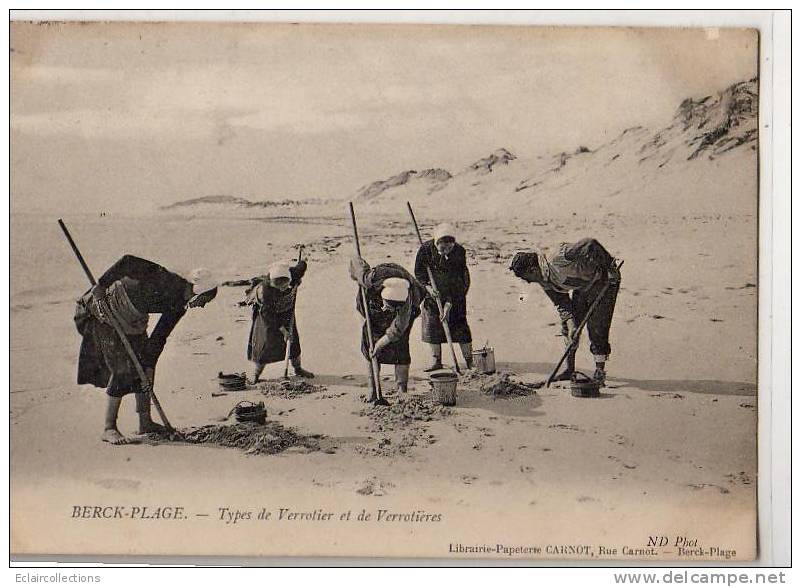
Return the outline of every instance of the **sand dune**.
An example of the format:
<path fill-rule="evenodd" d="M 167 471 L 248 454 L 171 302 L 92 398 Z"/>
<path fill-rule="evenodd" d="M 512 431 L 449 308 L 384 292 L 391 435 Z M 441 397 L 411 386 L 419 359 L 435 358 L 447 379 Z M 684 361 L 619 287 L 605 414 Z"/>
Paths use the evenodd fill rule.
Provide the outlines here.
<path fill-rule="evenodd" d="M 460 170 L 411 173 L 404 178 L 368 183 L 356 201 L 364 257 L 373 264 L 390 259 L 410 267 L 418 245 L 403 207 L 411 200 L 425 235 L 444 218 L 458 222 L 473 278 L 469 315 L 476 342 L 494 345 L 500 370 L 530 384 L 545 377 L 562 350 L 555 310 L 540 291 L 513 278 L 505 267 L 514 250 L 594 235 L 626 263 L 613 326 L 609 384 L 599 400 L 579 400 L 561 385 L 526 396 L 492 397 L 463 382 L 456 407 L 438 410 L 425 402 L 429 386 L 421 370 L 428 360 L 417 325 L 412 333 L 412 411 L 376 412 L 359 401 L 366 388 L 365 364 L 359 353 L 355 290 L 345 267 L 353 249 L 342 202 L 257 212 L 237 201 L 208 212 L 209 201 L 160 213 L 157 223 L 74 218 L 75 234 L 97 272 L 125 252 L 146 255 L 176 269 L 203 262 L 229 281 L 261 274 L 272 259 L 292 257 L 294 242 L 306 242 L 310 268 L 299 294 L 298 319 L 305 363 L 325 389 L 287 398 L 258 389 L 221 394 L 215 374 L 244 370 L 249 313 L 238 305 L 244 289 L 226 286 L 212 305 L 184 317 L 169 342 L 158 367 L 156 389 L 175 426 L 188 428 L 220 421 L 240 399 L 266 401 L 269 419 L 307 435 L 323 435 L 330 450 L 284 450 L 276 454 L 247 456 L 242 450 L 164 443 L 117 448 L 101 443 L 104 392 L 74 385 L 79 338 L 71 323 L 72 301 L 87 285 L 51 220 L 19 218 L 13 231 L 11 389 L 12 542 L 14 551 L 266 555 L 304 554 L 449 556 L 448 543 L 571 544 L 584 543 L 641 546 L 652 533 L 693 535 L 703 543 L 737 551 L 733 558 L 753 558 L 756 515 L 756 218 L 755 82 L 746 82 L 712 97 L 685 101 L 664 129 L 631 128 L 603 145 L 530 158 L 504 150 Z M 323 504 L 342 510 L 422 511 L 441 515 L 447 524 L 329 525 L 314 533 L 290 524 L 252 524 L 233 530 L 223 522 L 198 518 L 158 530 L 130 523 L 106 526 L 103 540 L 68 518 L 71 506 L 91 500 L 106 503 L 151 503 L 166 494 L 192 512 L 216 512 L 218 507 L 286 507 L 307 512 Z M 134 430 L 133 401 L 125 401 L 120 425 L 124 432 Z M 185 536 L 218 528 L 215 539 L 199 545 Z M 55 287 L 36 277 L 51 271 L 64 277 Z M 579 368 L 592 368 L 585 342 L 579 355 Z M 38 245 L 51 255 L 37 259 L 23 253 Z M 265 375 L 278 378 L 283 365 L 272 365 Z M 28 530 L 47 520 L 47 535 Z"/>

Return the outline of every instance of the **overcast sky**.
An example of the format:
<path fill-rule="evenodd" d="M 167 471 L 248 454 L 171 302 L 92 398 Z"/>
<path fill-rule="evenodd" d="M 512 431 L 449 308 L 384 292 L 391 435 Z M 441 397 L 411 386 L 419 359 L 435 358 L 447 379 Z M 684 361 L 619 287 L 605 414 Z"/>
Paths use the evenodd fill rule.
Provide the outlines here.
<path fill-rule="evenodd" d="M 410 168 L 443 167 L 454 172 L 501 146 L 526 156 L 601 144 L 629 126 L 666 124 L 683 98 L 704 96 L 757 74 L 757 39 L 755 32 L 728 30 L 593 29 L 320 25 L 92 24 L 34 25 L 14 22 L 11 33 L 12 209 L 60 211 L 141 209 L 202 195 L 227 194 L 256 199 L 348 196 L 363 185 Z"/>

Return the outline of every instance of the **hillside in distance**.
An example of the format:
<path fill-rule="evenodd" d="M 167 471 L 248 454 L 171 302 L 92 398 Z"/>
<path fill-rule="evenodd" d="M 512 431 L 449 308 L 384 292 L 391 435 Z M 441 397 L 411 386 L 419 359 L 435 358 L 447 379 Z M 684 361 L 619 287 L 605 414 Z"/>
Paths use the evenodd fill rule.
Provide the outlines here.
<path fill-rule="evenodd" d="M 385 180 L 376 181 L 358 190 L 352 197 L 355 202 L 369 208 L 393 210 L 408 201 L 431 216 L 461 218 L 494 217 L 535 218 L 541 215 L 557 216 L 599 206 L 608 213 L 667 212 L 685 211 L 698 213 L 755 212 L 757 190 L 758 82 L 755 78 L 734 84 L 713 96 L 684 99 L 666 126 L 654 130 L 638 126 L 628 128 L 610 141 L 595 148 L 579 145 L 571 151 L 526 158 L 502 148 L 458 171 L 434 168 L 421 171 L 407 170 Z"/>
<path fill-rule="evenodd" d="M 685 99 L 678 105 L 674 115 L 663 127 L 654 129 L 637 126 L 629 127 L 607 142 L 593 148 L 581 143 L 570 150 L 531 157 L 500 148 L 456 171 L 437 167 L 403 170 L 387 178 L 371 181 L 356 191 L 339 198 L 288 199 L 255 201 L 234 195 L 210 195 L 183 200 L 160 208 L 166 212 L 184 215 L 342 216 L 347 199 L 366 213 L 404 215 L 407 200 L 430 218 L 465 220 L 484 218 L 533 220 L 570 215 L 627 214 L 756 214 L 758 179 L 758 82 L 756 78 L 734 84 L 714 95 Z"/>

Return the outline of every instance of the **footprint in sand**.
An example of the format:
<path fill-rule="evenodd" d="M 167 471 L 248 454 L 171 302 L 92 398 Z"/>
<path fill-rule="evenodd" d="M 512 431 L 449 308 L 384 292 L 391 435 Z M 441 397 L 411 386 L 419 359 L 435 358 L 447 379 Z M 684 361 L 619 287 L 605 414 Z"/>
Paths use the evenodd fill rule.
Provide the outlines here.
<path fill-rule="evenodd" d="M 534 471 L 534 467 L 530 466 L 529 466 L 524 465 L 520 466 L 520 472 L 525 474 L 530 473 Z"/>
<path fill-rule="evenodd" d="M 553 424 L 548 426 L 551 429 L 555 429 L 566 430 L 570 431 L 583 432 L 577 425 L 569 424 Z"/>
<path fill-rule="evenodd" d="M 462 474 L 460 478 L 463 483 L 468 485 L 471 484 L 478 479 L 478 477 L 473 475 L 466 474 Z"/>
<path fill-rule="evenodd" d="M 630 446 L 631 444 L 629 440 L 624 436 L 620 434 L 614 434 L 608 438 L 610 442 L 623 446 Z"/>
<path fill-rule="evenodd" d="M 383 496 L 387 494 L 389 489 L 394 487 L 393 483 L 386 481 L 384 481 L 374 476 L 363 481 L 360 487 L 356 489 L 356 492 L 362 495 Z"/>
<path fill-rule="evenodd" d="M 747 472 L 743 471 L 737 473 L 733 473 L 725 475 L 729 482 L 729 483 L 736 484 L 750 485 L 753 481 L 751 477 Z"/>
<path fill-rule="evenodd" d="M 676 399 L 683 399 L 684 397 L 683 395 L 676 393 L 657 393 L 655 394 L 651 394 L 651 397 L 663 398 Z"/>
<path fill-rule="evenodd" d="M 594 502 L 600 501 L 590 496 L 580 496 L 576 498 L 576 502 L 577 501 L 581 503 Z"/>
<path fill-rule="evenodd" d="M 690 484 L 687 486 L 695 490 L 702 490 L 707 488 L 716 489 L 722 494 L 727 494 L 731 492 L 726 488 L 715 484 L 703 483 L 697 484 Z"/>

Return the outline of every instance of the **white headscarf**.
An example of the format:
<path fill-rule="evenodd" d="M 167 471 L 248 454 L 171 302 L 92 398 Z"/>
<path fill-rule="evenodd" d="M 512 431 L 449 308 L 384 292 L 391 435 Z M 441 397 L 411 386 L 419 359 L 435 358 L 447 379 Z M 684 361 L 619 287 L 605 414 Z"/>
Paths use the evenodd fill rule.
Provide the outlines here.
<path fill-rule="evenodd" d="M 191 272 L 189 280 L 192 283 L 194 295 L 199 295 L 208 291 L 215 289 L 219 284 L 211 271 L 205 268 L 197 268 Z"/>
<path fill-rule="evenodd" d="M 273 279 L 282 278 L 286 278 L 291 279 L 290 265 L 285 261 L 278 261 L 269 266 L 268 271 L 269 276 Z"/>
<path fill-rule="evenodd" d="M 407 280 L 399 278 L 387 278 L 383 283 L 383 287 L 381 293 L 381 297 L 385 300 L 390 301 L 403 302 L 407 300 L 410 285 Z"/>

